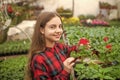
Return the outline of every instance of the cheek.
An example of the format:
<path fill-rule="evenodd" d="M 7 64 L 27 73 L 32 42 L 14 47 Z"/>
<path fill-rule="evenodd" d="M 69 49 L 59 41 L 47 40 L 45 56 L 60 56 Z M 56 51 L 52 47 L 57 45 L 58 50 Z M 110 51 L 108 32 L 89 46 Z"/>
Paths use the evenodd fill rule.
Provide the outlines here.
<path fill-rule="evenodd" d="M 63 34 L 63 29 L 61 29 L 60 32 L 60 34 Z"/>
<path fill-rule="evenodd" d="M 55 31 L 51 31 L 47 30 L 49 31 L 45 31 L 45 36 L 48 36 L 53 34 L 54 32 Z"/>
<path fill-rule="evenodd" d="M 63 33 L 63 29 L 62 28 L 61 33 Z"/>

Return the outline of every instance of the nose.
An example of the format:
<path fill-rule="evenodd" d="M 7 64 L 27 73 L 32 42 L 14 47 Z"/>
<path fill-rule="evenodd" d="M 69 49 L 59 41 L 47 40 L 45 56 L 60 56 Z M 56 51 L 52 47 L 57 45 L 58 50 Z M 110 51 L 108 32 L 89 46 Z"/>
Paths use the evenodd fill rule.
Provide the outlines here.
<path fill-rule="evenodd" d="M 59 27 L 57 27 L 56 30 L 56 32 L 61 33 L 63 32 L 63 29 Z"/>

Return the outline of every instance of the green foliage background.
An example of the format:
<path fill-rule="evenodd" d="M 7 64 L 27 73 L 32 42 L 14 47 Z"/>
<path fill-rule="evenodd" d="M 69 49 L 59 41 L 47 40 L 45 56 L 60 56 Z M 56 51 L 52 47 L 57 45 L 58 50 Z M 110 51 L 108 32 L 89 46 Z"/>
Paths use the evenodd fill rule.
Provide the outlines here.
<path fill-rule="evenodd" d="M 118 61 L 118 64 L 116 65 L 114 65 L 103 68 L 100 65 L 90 64 L 89 65 L 84 63 L 76 64 L 77 65 L 73 68 L 75 69 L 78 80 L 85 79 L 105 79 L 110 80 L 120 79 L 120 48 L 119 50 L 120 42 L 120 29 L 119 23 L 117 26 L 115 23 L 111 23 L 111 24 L 115 24 L 115 26 L 109 27 L 93 27 L 77 26 L 78 25 L 74 26 L 66 25 L 64 27 L 67 32 L 67 37 L 71 45 L 77 44 L 79 39 L 83 37 L 85 37 L 89 39 L 92 43 L 90 44 L 95 47 L 94 48 L 101 52 L 102 52 L 102 47 L 99 47 L 99 45 L 102 40 L 104 36 L 108 36 L 110 39 L 110 41 L 109 42 L 113 44 L 112 49 L 112 53 L 108 55 L 110 61 Z M 26 63 L 27 61 L 27 57 L 25 56 L 21 56 L 19 57 L 4 59 L 0 60 L 0 79 L 5 80 L 23 80 L 24 76 L 24 72 Z M 27 46 L 27 50 L 29 47 L 29 43 L 27 43 L 28 45 L 24 45 L 24 47 Z M 103 59 L 101 54 L 101 60 Z M 93 57 L 89 56 L 92 58 L 94 58 L 94 55 Z M 15 42 L 14 46 L 16 44 Z M 0 45 L 1 47 L 1 43 Z M 6 48 L 8 48 L 7 46 Z M 5 51 L 7 51 L 6 49 Z M 102 54 L 104 54 L 103 52 Z"/>

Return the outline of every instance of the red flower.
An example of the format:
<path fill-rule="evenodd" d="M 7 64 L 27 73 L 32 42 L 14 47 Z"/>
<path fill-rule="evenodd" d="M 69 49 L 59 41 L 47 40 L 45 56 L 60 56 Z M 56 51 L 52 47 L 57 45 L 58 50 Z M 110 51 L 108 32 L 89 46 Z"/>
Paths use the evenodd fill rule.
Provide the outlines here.
<path fill-rule="evenodd" d="M 14 12 L 13 11 L 12 6 L 10 5 L 7 6 L 7 11 L 10 13 Z"/>
<path fill-rule="evenodd" d="M 79 45 L 88 45 L 89 44 L 89 40 L 85 38 L 81 38 L 79 41 Z"/>
<path fill-rule="evenodd" d="M 106 43 L 109 39 L 108 37 L 104 37 L 103 39 Z"/>
<path fill-rule="evenodd" d="M 112 49 L 112 45 L 111 44 L 107 44 L 109 45 L 106 45 L 106 48 L 110 50 Z"/>

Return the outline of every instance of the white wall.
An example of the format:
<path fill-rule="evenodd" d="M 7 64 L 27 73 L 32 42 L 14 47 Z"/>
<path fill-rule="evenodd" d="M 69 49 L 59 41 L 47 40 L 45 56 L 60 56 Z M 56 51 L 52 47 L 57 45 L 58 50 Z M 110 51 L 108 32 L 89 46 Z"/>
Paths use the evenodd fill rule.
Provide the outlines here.
<path fill-rule="evenodd" d="M 98 0 L 74 0 L 74 16 L 77 16 L 81 14 L 86 14 L 84 15 L 90 14 L 97 15 L 99 12 Z M 56 8 L 61 7 L 61 6 L 65 8 L 65 9 L 70 8 L 68 9 L 72 9 L 72 0 L 40 0 L 39 3 L 39 4 L 44 6 L 45 9 L 42 11 L 56 11 Z"/>
<path fill-rule="evenodd" d="M 115 0 L 74 0 L 74 12 L 74 16 L 77 16 L 81 14 L 88 15 L 88 14 L 95 15 L 96 16 L 99 12 L 99 1 L 106 2 L 111 3 L 109 4 L 115 5 L 115 3 L 116 5 Z M 66 9 L 67 8 L 72 9 L 72 2 L 73 0 L 39 0 L 38 4 L 39 2 L 39 5 L 43 5 L 45 9 L 42 11 L 56 11 L 56 8 L 61 7 L 61 6 L 65 8 Z"/>
<path fill-rule="evenodd" d="M 99 12 L 99 7 L 98 0 L 75 0 L 75 13 L 74 11 L 75 16 L 77 16 L 81 14 L 87 15 L 88 14 L 97 15 Z"/>
<path fill-rule="evenodd" d="M 120 20 L 120 0 L 117 0 L 116 3 L 117 3 L 118 11 L 118 17 Z"/>
<path fill-rule="evenodd" d="M 38 1 L 39 5 L 44 6 L 44 10 L 42 11 L 55 11 L 58 6 L 59 2 L 57 2 L 61 0 L 40 0 Z"/>

